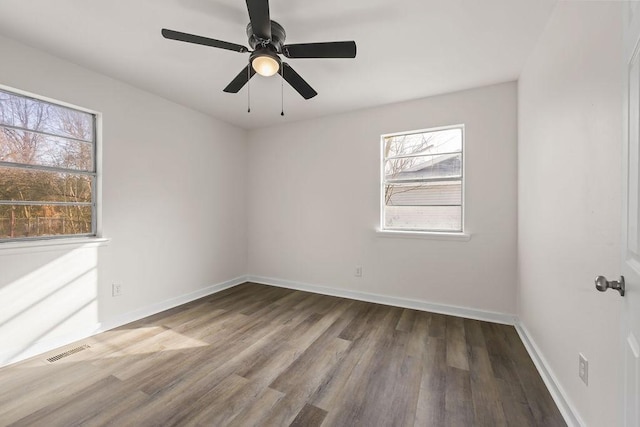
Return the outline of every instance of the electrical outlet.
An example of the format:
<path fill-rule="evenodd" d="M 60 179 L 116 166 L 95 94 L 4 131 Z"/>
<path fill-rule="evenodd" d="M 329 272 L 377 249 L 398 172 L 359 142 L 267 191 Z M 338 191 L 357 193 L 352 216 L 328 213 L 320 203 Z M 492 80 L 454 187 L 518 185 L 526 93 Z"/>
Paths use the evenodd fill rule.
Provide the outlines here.
<path fill-rule="evenodd" d="M 588 361 L 585 356 L 581 353 L 579 353 L 579 376 L 585 384 L 586 385 L 588 385 Z"/>
<path fill-rule="evenodd" d="M 122 285 L 118 283 L 113 283 L 112 286 L 112 296 L 115 297 L 120 296 L 122 292 Z"/>
<path fill-rule="evenodd" d="M 356 266 L 355 269 L 355 276 L 358 277 L 362 277 L 362 266 Z"/>

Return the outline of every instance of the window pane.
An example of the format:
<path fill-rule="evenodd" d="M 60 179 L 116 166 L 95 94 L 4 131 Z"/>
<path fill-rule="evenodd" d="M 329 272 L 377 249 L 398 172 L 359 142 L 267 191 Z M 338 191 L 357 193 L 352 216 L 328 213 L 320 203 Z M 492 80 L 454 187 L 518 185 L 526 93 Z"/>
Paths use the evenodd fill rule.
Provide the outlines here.
<path fill-rule="evenodd" d="M 386 137 L 384 141 L 385 147 L 384 158 L 389 158 L 397 156 L 438 154 L 443 153 L 462 152 L 462 130 L 458 128 L 401 135 Z"/>
<path fill-rule="evenodd" d="M 447 154 L 402 158 L 387 160 L 385 164 L 385 180 L 408 180 L 457 177 L 461 177 L 462 169 L 462 154 Z"/>
<path fill-rule="evenodd" d="M 87 171 L 93 171 L 93 145 L 89 143 L 9 128 L 0 128 L 0 161 L 65 168 Z"/>
<path fill-rule="evenodd" d="M 63 235 L 84 234 L 92 234 L 92 210 L 90 206 L 22 206 L 0 205 L 0 239 Z"/>
<path fill-rule="evenodd" d="M 0 124 L 8 125 L 42 132 L 46 132 L 65 137 L 77 138 L 89 142 L 93 142 L 93 118 L 91 114 L 13 94 L 0 90 Z"/>
<path fill-rule="evenodd" d="M 0 167 L 0 200 L 13 201 L 21 201 L 70 202 L 79 203 L 92 201 L 92 183 L 93 177 L 85 175 L 13 168 Z"/>
<path fill-rule="evenodd" d="M 94 115 L 56 104 L 0 90 L 0 162 L 18 167 L 0 167 L 0 239 L 69 235 L 91 235 L 95 233 L 93 213 L 95 178 L 95 152 Z M 71 172 L 57 172 L 46 170 L 50 168 L 67 169 Z"/>
<path fill-rule="evenodd" d="M 443 207 L 429 206 L 385 206 L 385 228 L 390 229 L 418 230 L 439 231 L 462 231 L 462 210 L 461 206 L 447 206 Z"/>
<path fill-rule="evenodd" d="M 462 205 L 462 186 L 460 181 L 448 181 L 423 184 L 425 183 L 409 184 L 394 184 L 385 186 L 385 204 L 388 206 L 433 206 Z"/>

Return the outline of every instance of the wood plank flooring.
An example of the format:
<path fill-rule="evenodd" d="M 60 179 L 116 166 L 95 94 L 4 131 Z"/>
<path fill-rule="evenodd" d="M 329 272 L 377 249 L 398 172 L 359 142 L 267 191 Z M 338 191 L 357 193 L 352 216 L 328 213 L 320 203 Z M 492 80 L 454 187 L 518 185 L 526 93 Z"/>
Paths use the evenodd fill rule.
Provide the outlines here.
<path fill-rule="evenodd" d="M 93 426 L 306 426 L 566 426 L 513 327 L 254 284 L 246 283 L 0 370 L 0 425 Z M 49 364 L 46 358 L 85 344 L 91 347 Z"/>

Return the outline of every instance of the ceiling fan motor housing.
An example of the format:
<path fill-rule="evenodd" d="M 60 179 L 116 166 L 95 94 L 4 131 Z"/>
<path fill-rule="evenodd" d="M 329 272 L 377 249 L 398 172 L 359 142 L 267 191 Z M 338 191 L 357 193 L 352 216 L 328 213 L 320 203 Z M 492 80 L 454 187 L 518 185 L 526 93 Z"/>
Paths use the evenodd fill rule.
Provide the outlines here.
<path fill-rule="evenodd" d="M 259 38 L 254 34 L 251 23 L 248 24 L 246 30 L 248 38 L 248 42 L 252 49 L 258 49 L 262 46 L 263 47 L 271 46 L 278 53 L 282 53 L 282 49 L 286 38 L 286 33 L 283 27 L 275 21 L 270 21 L 271 25 L 271 40 L 263 40 Z"/>

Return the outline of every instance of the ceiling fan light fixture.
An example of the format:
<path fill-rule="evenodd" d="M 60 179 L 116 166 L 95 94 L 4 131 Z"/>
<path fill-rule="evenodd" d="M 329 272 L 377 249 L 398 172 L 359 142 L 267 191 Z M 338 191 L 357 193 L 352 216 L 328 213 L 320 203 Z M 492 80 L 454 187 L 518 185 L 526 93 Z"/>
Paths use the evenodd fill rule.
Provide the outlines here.
<path fill-rule="evenodd" d="M 266 77 L 272 76 L 278 72 L 280 68 L 280 62 L 278 57 L 274 54 L 267 50 L 259 52 L 258 51 L 256 55 L 252 55 L 251 60 L 251 64 L 256 73 Z"/>

